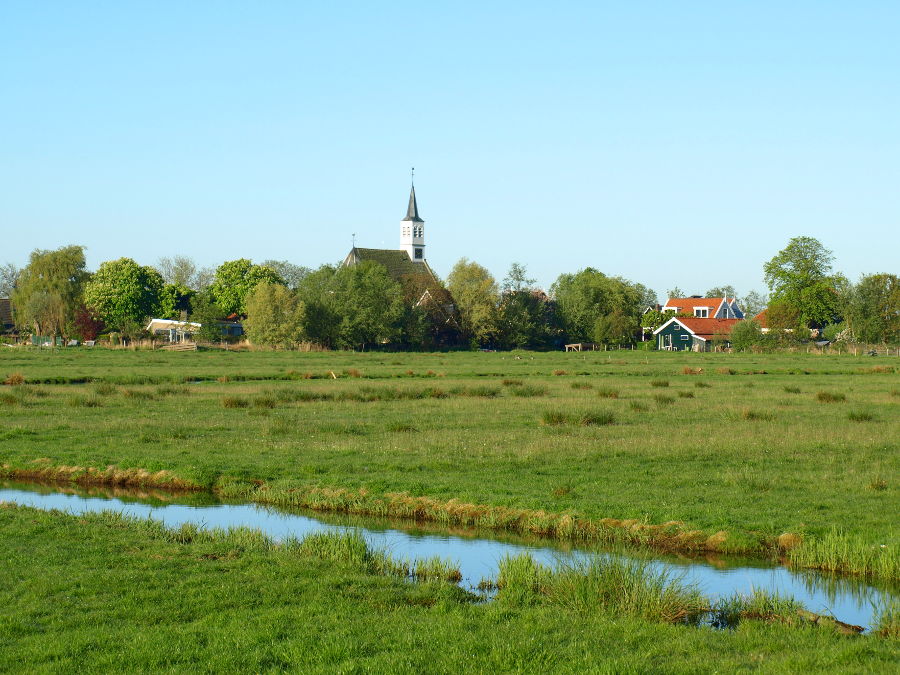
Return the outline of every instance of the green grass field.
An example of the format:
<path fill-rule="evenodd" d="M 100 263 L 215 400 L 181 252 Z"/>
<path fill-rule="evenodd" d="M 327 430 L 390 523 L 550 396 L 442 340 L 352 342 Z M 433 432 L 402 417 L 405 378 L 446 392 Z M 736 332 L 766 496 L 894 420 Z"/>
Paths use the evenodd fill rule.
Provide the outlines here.
<path fill-rule="evenodd" d="M 900 361 L 849 356 L 684 354 L 634 352 L 385 354 L 200 351 L 183 353 L 108 351 L 38 352 L 8 349 L 0 354 L 0 381 L 20 373 L 26 384 L 0 387 L 0 465 L 5 475 L 56 477 L 70 480 L 192 485 L 260 501 L 432 519 L 568 537 L 620 539 L 657 546 L 789 555 L 797 564 L 900 579 L 900 488 Z M 135 656 L 135 667 L 178 668 L 194 659 L 235 669 L 238 648 L 251 655 L 247 670 L 330 667 L 452 670 L 455 663 L 487 670 L 553 666 L 578 670 L 610 657 L 609 670 L 695 670 L 718 657 L 726 670 L 755 665 L 804 669 L 836 664 L 873 671 L 892 641 L 840 638 L 817 631 L 756 623 L 724 634 L 601 612 L 588 616 L 555 606 L 474 606 L 454 591 L 431 585 L 419 587 L 267 551 L 226 557 L 232 574 L 212 573 L 187 545 L 122 563 L 121 538 L 138 543 L 143 535 L 133 527 L 97 528 L 97 552 L 74 544 L 80 528 L 61 515 L 38 517 L 7 509 L 3 511 L 4 544 L 25 556 L 20 537 L 34 542 L 37 565 L 56 568 L 61 590 L 115 550 L 104 592 L 112 597 L 143 574 L 151 575 L 150 587 L 137 589 L 128 609 L 115 609 L 101 599 L 90 603 L 94 626 L 134 611 L 135 619 L 100 631 L 97 667 L 118 667 L 112 645 L 127 640 L 181 593 L 194 599 L 180 617 L 202 644 L 158 662 L 151 653 L 176 626 L 161 628 Z M 55 659 L 27 629 L 29 612 L 49 612 L 53 640 L 92 641 L 24 595 L 7 622 L 23 622 L 15 650 L 45 665 Z M 307 636 L 295 634 L 297 623 L 325 613 L 314 656 L 305 653 Z M 290 567 L 289 588 L 266 589 L 281 565 Z M 236 579 L 250 580 L 246 606 Z M 247 626 L 241 637 L 230 636 L 243 615 Z M 37 572 L 22 575 L 22 584 L 38 584 Z"/>

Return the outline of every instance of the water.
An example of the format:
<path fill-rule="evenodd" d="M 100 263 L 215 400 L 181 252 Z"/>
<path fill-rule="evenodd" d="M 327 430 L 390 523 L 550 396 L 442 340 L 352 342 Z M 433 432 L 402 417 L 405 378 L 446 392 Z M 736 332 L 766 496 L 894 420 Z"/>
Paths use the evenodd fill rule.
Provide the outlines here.
<path fill-rule="evenodd" d="M 0 500 L 47 510 L 56 509 L 75 514 L 105 511 L 114 511 L 140 518 L 153 518 L 173 528 L 189 523 L 208 528 L 246 527 L 260 530 L 276 540 L 325 531 L 359 531 L 373 547 L 383 548 L 398 557 L 419 558 L 438 556 L 458 562 L 464 587 L 473 588 L 483 579 L 496 579 L 500 558 L 528 551 L 538 562 L 553 566 L 562 562 L 588 558 L 593 555 L 648 559 L 652 568 L 672 573 L 697 587 L 710 599 L 758 590 L 793 597 L 815 613 L 833 616 L 843 622 L 870 628 L 877 608 L 889 597 L 898 596 L 898 587 L 858 579 L 837 577 L 810 571 L 792 570 L 763 560 L 714 556 L 695 558 L 656 555 L 643 552 L 581 549 L 558 542 L 404 521 L 294 512 L 255 504 L 222 502 L 210 493 L 173 494 L 158 490 L 84 489 L 23 483 L 0 482 Z"/>

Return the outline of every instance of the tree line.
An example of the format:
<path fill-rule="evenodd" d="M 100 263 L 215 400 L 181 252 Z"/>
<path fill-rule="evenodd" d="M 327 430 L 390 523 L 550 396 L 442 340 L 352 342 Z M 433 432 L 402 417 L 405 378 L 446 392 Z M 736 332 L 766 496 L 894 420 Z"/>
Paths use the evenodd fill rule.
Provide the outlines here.
<path fill-rule="evenodd" d="M 87 272 L 83 246 L 67 246 L 53 251 L 35 250 L 22 270 L 9 263 L 0 267 L 0 296 L 10 296 L 17 327 L 35 334 L 89 340 L 108 332 L 134 338 L 142 336 L 149 317 L 200 322 L 199 339 L 220 341 L 222 319 L 240 319 L 249 338 L 255 344 L 289 348 L 305 342 L 338 349 L 360 349 L 384 345 L 401 349 L 427 349 L 451 347 L 549 349 L 570 342 L 590 342 L 611 345 L 632 343 L 671 317 L 658 312 L 656 293 L 644 285 L 591 268 L 561 274 L 547 292 L 537 287 L 524 265 L 514 262 L 499 284 L 486 268 L 465 258 L 456 263 L 444 283 L 424 285 L 421 278 L 393 279 L 382 265 L 368 260 L 353 266 L 324 265 L 315 270 L 274 259 L 257 264 L 247 259 L 228 261 L 214 269 L 200 268 L 188 257 L 162 258 L 156 266 L 143 266 L 128 258 L 103 262 L 95 272 Z M 763 266 L 769 296 L 750 292 L 740 301 L 749 319 L 767 306 L 768 337 L 750 320 L 735 328 L 735 347 L 744 348 L 808 336 L 808 328 L 820 328 L 831 338 L 871 342 L 894 342 L 900 340 L 900 281 L 895 274 L 867 274 L 854 284 L 833 270 L 833 254 L 812 237 L 797 237 Z M 708 289 L 707 297 L 738 296 L 730 285 Z M 677 287 L 669 290 L 668 297 L 686 297 Z"/>

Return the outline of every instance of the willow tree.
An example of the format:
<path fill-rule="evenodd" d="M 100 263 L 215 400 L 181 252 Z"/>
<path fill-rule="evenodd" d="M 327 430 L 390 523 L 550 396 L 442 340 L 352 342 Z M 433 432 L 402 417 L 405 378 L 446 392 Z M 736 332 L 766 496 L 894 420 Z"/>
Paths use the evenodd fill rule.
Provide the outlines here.
<path fill-rule="evenodd" d="M 88 275 L 85 269 L 84 247 L 73 245 L 50 251 L 36 250 L 32 252 L 28 264 L 19 274 L 11 298 L 16 324 L 20 329 L 31 330 L 38 335 L 67 335 L 80 303 L 82 288 Z"/>

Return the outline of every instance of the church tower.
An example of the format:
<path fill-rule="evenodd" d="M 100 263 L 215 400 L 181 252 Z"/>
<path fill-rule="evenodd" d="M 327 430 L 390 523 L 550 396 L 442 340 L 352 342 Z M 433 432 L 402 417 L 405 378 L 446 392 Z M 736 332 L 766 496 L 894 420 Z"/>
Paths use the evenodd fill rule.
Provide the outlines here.
<path fill-rule="evenodd" d="M 424 221 L 419 216 L 416 199 L 415 191 L 413 182 L 411 189 L 406 217 L 401 221 L 400 240 L 400 249 L 406 251 L 412 261 L 418 263 L 425 262 Z"/>

